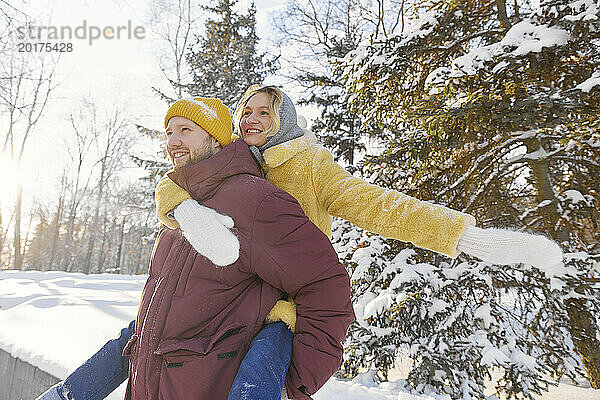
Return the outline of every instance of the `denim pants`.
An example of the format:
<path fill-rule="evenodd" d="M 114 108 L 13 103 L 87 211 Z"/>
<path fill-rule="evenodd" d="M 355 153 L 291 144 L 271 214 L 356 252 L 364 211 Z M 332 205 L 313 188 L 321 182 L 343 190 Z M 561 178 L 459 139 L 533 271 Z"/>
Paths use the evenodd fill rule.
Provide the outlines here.
<path fill-rule="evenodd" d="M 135 321 L 132 321 L 127 328 L 122 329 L 118 338 L 109 341 L 96 353 L 73 372 L 61 383 L 40 397 L 41 400 L 49 399 L 76 400 L 100 400 L 105 398 L 128 378 L 129 356 L 122 356 L 122 351 L 134 332 Z"/>
<path fill-rule="evenodd" d="M 265 326 L 252 341 L 248 352 L 242 362 L 235 379 L 227 400 L 255 399 L 259 400 L 280 399 L 291 356 L 293 334 L 283 322 L 277 322 Z M 60 384 L 37 399 L 44 400 L 56 399 L 67 400 L 101 400 L 105 398 L 124 382 L 128 378 L 129 356 L 122 356 L 123 349 L 133 334 L 136 321 L 132 321 L 129 326 L 121 331 L 119 337 L 109 341 L 96 353 L 73 372 Z"/>
<path fill-rule="evenodd" d="M 256 335 L 252 341 L 248 352 L 243 359 L 229 394 L 228 400 L 280 400 L 291 357 L 293 334 L 284 322 L 276 322 L 264 326 L 262 330 Z"/>

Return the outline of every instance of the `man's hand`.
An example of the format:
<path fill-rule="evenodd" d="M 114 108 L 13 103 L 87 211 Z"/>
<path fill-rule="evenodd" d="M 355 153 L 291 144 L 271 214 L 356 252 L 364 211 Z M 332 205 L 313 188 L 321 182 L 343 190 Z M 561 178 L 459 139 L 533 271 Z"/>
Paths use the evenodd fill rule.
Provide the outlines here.
<path fill-rule="evenodd" d="M 502 229 L 482 229 L 470 225 L 459 240 L 457 248 L 461 251 L 479 258 L 484 261 L 501 264 L 525 263 L 539 268 L 543 270 L 554 266 L 562 261 L 563 257 L 562 251 L 556 243 L 542 236 L 534 235 Z"/>
<path fill-rule="evenodd" d="M 237 238 L 229 229 L 234 227 L 234 220 L 228 216 L 220 214 L 212 209 L 203 206 L 194 200 L 189 199 L 184 201 L 175 208 L 174 212 L 174 216 L 186 238 L 198 253 L 206 257 L 218 266 L 225 266 L 234 263 L 239 257 L 239 242 Z"/>

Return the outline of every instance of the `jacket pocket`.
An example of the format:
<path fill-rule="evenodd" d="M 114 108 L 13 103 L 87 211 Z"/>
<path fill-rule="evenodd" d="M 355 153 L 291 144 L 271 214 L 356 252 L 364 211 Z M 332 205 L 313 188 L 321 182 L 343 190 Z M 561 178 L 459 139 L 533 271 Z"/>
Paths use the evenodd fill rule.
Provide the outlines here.
<path fill-rule="evenodd" d="M 226 399 L 246 349 L 246 337 L 244 333 L 245 327 L 240 323 L 236 323 L 218 331 L 213 337 L 197 337 L 180 341 L 164 341 L 154 353 L 163 359 L 160 376 L 160 399 L 213 398 Z"/>
<path fill-rule="evenodd" d="M 205 355 L 209 353 L 215 345 L 234 336 L 240 336 L 245 327 L 245 325 L 239 322 L 234 322 L 219 330 L 213 336 L 199 336 L 188 339 L 171 339 L 161 341 L 157 349 L 154 353 L 158 355 L 166 356 L 172 353 L 179 353 L 199 355 Z"/>

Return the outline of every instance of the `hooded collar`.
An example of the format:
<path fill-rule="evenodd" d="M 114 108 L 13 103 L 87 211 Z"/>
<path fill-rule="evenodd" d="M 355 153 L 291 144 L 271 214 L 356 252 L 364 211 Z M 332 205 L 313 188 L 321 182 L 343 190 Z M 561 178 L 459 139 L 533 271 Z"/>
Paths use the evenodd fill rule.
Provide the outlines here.
<path fill-rule="evenodd" d="M 215 192 L 219 189 L 226 179 L 233 176 L 243 174 L 249 174 L 262 177 L 259 167 L 249 151 L 248 147 L 243 140 L 237 139 L 209 158 L 194 164 L 180 168 L 172 172 L 168 173 L 169 178 L 189 193 L 196 201 L 203 201 L 213 196 Z"/>
<path fill-rule="evenodd" d="M 311 131 L 303 130 L 303 136 L 293 139 L 272 147 L 265 150 L 263 154 L 264 161 L 267 166 L 273 168 L 277 167 L 284 163 L 297 154 L 316 144 L 316 136 Z"/>
<path fill-rule="evenodd" d="M 293 140 L 302 136 L 303 132 L 297 122 L 297 115 L 295 107 L 290 98 L 283 92 L 281 92 L 283 99 L 282 103 L 279 108 L 279 114 L 280 126 L 278 131 L 275 135 L 267 137 L 265 143 L 260 146 L 251 146 L 250 149 L 252 153 L 258 161 L 261 166 L 264 162 L 263 157 L 263 153 L 268 149 L 283 143 Z"/>
<path fill-rule="evenodd" d="M 290 98 L 283 92 L 281 92 L 283 98 L 279 110 L 279 116 L 280 124 L 278 132 L 274 135 L 267 138 L 266 143 L 258 147 L 261 153 L 269 148 L 302 136 L 302 130 L 297 123 L 297 113 L 294 105 Z"/>

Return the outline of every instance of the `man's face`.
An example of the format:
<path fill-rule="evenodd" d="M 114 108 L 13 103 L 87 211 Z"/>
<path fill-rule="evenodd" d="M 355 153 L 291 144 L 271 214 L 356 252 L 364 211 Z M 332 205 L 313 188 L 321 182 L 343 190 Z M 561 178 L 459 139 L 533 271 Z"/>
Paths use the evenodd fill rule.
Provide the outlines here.
<path fill-rule="evenodd" d="M 199 162 L 210 157 L 220 150 L 219 142 L 209 134 L 201 127 L 189 119 L 179 116 L 175 116 L 170 119 L 166 128 L 167 144 L 167 152 L 176 169 Z"/>

